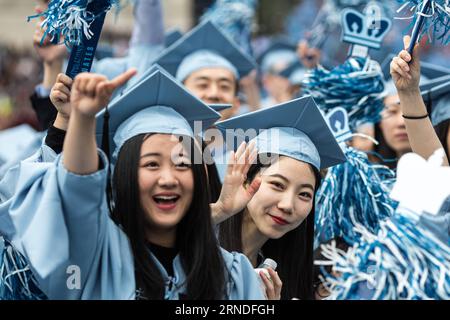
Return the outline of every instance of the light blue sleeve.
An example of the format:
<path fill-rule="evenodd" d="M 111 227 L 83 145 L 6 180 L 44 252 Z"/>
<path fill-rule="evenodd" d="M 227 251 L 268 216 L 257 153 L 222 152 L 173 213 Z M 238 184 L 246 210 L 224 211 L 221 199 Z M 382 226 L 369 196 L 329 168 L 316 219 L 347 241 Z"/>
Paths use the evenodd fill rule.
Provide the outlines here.
<path fill-rule="evenodd" d="M 35 163 L 52 162 L 56 159 L 57 155 L 50 147 L 46 146 L 43 138 L 41 147 L 30 157 L 17 163 L 9 168 L 5 173 L 1 175 L 0 184 L 0 234 L 10 240 L 15 231 L 9 215 L 9 209 L 12 202 L 11 198 L 15 195 L 17 184 L 19 180 L 20 173 L 24 174 L 30 167 L 26 165 L 21 166 L 21 163 Z M 41 173 L 45 171 L 48 166 L 44 164 L 35 166 L 34 169 Z M 24 167 L 28 169 L 21 170 Z"/>
<path fill-rule="evenodd" d="M 240 253 L 234 252 L 230 253 L 222 249 L 222 253 L 229 273 L 230 280 L 228 284 L 228 300 L 266 300 L 259 281 L 254 269 L 246 256 Z"/>
<path fill-rule="evenodd" d="M 134 22 L 132 36 L 130 43 L 130 47 L 134 47 L 140 45 L 163 45 L 165 37 L 164 30 L 164 23 L 162 6 L 160 0 L 137 0 L 134 9 Z"/>
<path fill-rule="evenodd" d="M 32 162 L 38 163 L 43 162 L 52 162 L 56 159 L 57 155 L 52 149 L 45 144 L 45 137 L 41 139 L 40 146 L 38 145 L 32 150 L 36 151 L 31 155 L 24 155 L 24 157 L 19 159 L 13 164 L 7 168 L 2 167 L 0 170 L 0 204 L 4 202 L 11 197 L 14 193 L 17 183 L 20 165 L 22 161 L 31 163 Z"/>
<path fill-rule="evenodd" d="M 450 197 L 448 197 L 441 207 L 439 212 L 435 216 L 427 213 L 422 213 L 418 222 L 421 227 L 425 228 L 433 233 L 439 240 L 448 245 L 450 245 Z"/>
<path fill-rule="evenodd" d="M 36 132 L 32 140 L 20 147 L 20 152 L 17 152 L 16 154 L 0 165 L 0 180 L 5 176 L 9 169 L 17 165 L 19 162 L 32 156 L 39 150 L 42 144 L 44 134 L 41 132 Z M 7 143 L 20 145 L 20 141 L 14 141 L 14 140 Z"/>
<path fill-rule="evenodd" d="M 51 299 L 133 299 L 135 294 L 134 264 L 128 238 L 110 219 L 106 204 L 105 190 L 108 164 L 105 154 L 99 151 L 105 164 L 104 169 L 89 175 L 82 176 L 70 173 L 63 167 L 61 155 L 52 163 L 22 163 L 16 193 L 11 200 L 9 213 L 15 228 L 13 244 L 28 260 L 42 291 Z"/>

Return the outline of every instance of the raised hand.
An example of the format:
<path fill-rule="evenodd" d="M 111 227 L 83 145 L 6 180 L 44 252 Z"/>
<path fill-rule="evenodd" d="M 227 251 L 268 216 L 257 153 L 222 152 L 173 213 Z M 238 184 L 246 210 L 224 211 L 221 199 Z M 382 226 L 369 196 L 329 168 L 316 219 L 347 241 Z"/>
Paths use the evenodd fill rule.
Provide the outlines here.
<path fill-rule="evenodd" d="M 419 47 L 416 43 L 412 58 L 406 49 L 402 50 L 397 57 L 394 57 L 391 63 L 390 68 L 390 73 L 398 92 L 409 92 L 418 91 L 419 84 L 420 78 L 420 66 Z M 405 36 L 403 39 L 405 48 L 408 48 L 411 40 L 410 36 Z"/>
<path fill-rule="evenodd" d="M 50 99 L 60 115 L 68 119 L 70 116 L 70 101 L 71 89 L 73 82 L 71 78 L 61 72 L 57 77 L 55 85 L 52 88 L 50 95 Z"/>
<path fill-rule="evenodd" d="M 114 90 L 123 85 L 136 74 L 136 69 L 132 68 L 118 76 L 112 80 L 108 80 L 105 76 L 91 73 L 82 73 L 77 75 L 73 83 L 70 100 L 71 104 L 71 108 L 79 114 L 89 117 L 95 117 L 95 114 L 108 104 Z"/>
<path fill-rule="evenodd" d="M 261 178 L 255 178 L 249 185 L 245 185 L 248 171 L 251 165 L 255 160 L 257 156 L 257 152 L 255 148 L 255 143 L 253 142 L 248 145 L 244 142 L 243 142 L 236 151 L 231 153 L 226 174 L 220 195 L 218 201 L 212 205 L 213 220 L 217 224 L 225 220 L 245 208 L 248 203 L 259 189 L 261 182 Z"/>
<path fill-rule="evenodd" d="M 265 286 L 266 292 L 265 290 L 265 295 L 268 300 L 280 300 L 281 296 L 282 282 L 277 272 L 270 268 L 265 269 L 267 270 L 270 276 L 270 280 L 262 270 L 259 274 Z"/>

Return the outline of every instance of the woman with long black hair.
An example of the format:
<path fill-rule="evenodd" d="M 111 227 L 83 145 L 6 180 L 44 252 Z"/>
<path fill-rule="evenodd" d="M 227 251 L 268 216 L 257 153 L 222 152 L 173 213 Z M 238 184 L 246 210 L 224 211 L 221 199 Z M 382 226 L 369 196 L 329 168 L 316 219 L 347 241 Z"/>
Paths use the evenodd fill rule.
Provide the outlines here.
<path fill-rule="evenodd" d="M 237 131 L 246 132 L 250 129 L 263 130 L 254 138 L 258 152 L 258 162 L 250 167 L 244 185 L 248 187 L 260 180 L 260 187 L 248 203 L 241 207 L 238 213 L 220 224 L 220 241 L 222 246 L 228 250 L 243 252 L 256 268 L 266 258 L 271 258 L 278 263 L 277 270 L 280 278 L 283 282 L 280 294 L 281 299 L 313 299 L 313 249 L 314 227 L 315 195 L 321 180 L 319 170 L 332 166 L 345 161 L 345 157 L 316 105 L 310 97 L 305 97 L 271 108 L 258 111 L 218 123 L 217 127 L 224 131 L 228 129 L 243 129 Z M 237 136 L 241 139 L 247 137 Z"/>
<path fill-rule="evenodd" d="M 12 218 L 16 226 L 18 237 L 17 243 L 37 276 L 40 287 L 51 298 L 67 299 L 260 299 L 264 297 L 252 267 L 244 255 L 237 253 L 229 253 L 219 247 L 211 219 L 209 192 L 205 192 L 208 179 L 200 145 L 194 137 L 194 122 L 199 120 L 205 129 L 219 118 L 218 114 L 188 93 L 170 77 L 159 71 L 148 76 L 108 107 L 110 119 L 103 128 L 99 125 L 104 113 L 97 114 L 97 140 L 114 147 L 111 162 L 114 167 L 112 181 L 112 199 L 107 201 L 107 191 L 109 163 L 104 153 L 98 150 L 95 137 L 96 115 L 108 102 L 113 90 L 127 81 L 135 73 L 130 71 L 109 82 L 105 77 L 93 74 L 80 74 L 74 81 L 71 92 L 71 116 L 62 154 L 53 164 L 43 164 L 38 176 L 34 173 L 32 183 L 21 184 L 18 194 L 25 195 Z M 28 241 L 44 235 L 44 241 Z M 38 215 L 46 215 L 47 219 L 40 219 Z M 33 205 L 25 199 L 33 199 Z M 108 202 L 112 210 L 109 215 Z"/>

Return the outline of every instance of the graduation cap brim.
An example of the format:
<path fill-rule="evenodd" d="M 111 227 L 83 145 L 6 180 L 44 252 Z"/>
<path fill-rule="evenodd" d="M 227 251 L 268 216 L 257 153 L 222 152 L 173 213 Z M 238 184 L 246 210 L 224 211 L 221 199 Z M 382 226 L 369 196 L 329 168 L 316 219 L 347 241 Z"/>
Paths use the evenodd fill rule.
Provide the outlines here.
<path fill-rule="evenodd" d="M 306 134 L 315 146 L 319 153 L 321 164 L 321 168 L 325 168 L 333 166 L 346 161 L 346 157 L 342 151 L 315 102 L 310 96 L 305 96 L 286 103 L 239 116 L 223 121 L 216 123 L 216 127 L 225 134 L 227 129 L 241 129 L 245 131 L 251 129 L 256 129 L 258 132 L 263 129 L 267 129 L 277 127 L 293 127 Z"/>
<path fill-rule="evenodd" d="M 421 68 L 421 74 L 427 78 L 431 80 L 433 79 L 442 77 L 450 74 L 450 68 L 448 68 L 431 63 L 423 61 L 420 62 Z M 393 58 L 397 56 L 396 54 L 389 54 L 382 63 L 381 66 L 382 70 L 385 80 L 391 79 L 390 72 L 390 64 Z"/>
<path fill-rule="evenodd" d="M 208 106 L 217 112 L 223 111 L 224 110 L 229 109 L 233 106 L 230 104 L 208 104 Z"/>
<path fill-rule="evenodd" d="M 160 55 L 155 62 L 161 66 L 174 77 L 178 68 L 181 63 L 186 56 L 199 50 L 210 50 L 220 55 L 229 61 L 237 70 L 240 77 L 243 77 L 252 71 L 256 66 L 252 58 L 238 47 L 235 42 L 221 31 L 213 22 L 206 20 L 191 30 L 165 50 Z"/>
<path fill-rule="evenodd" d="M 194 121 L 202 121 L 202 128 L 207 129 L 222 116 L 187 91 L 173 78 L 160 70 L 157 70 L 140 81 L 131 90 L 127 90 L 124 94 L 116 99 L 108 106 L 109 118 L 109 142 L 110 150 L 113 151 L 116 147 L 113 141 L 114 134 L 120 125 L 130 117 L 142 110 L 154 106 L 166 106 L 173 109 L 184 117 L 194 132 Z M 97 123 L 96 130 L 97 143 L 101 146 L 102 140 L 105 109 L 96 114 L 96 119 Z M 158 132 L 154 131 L 149 130 L 149 132 Z"/>

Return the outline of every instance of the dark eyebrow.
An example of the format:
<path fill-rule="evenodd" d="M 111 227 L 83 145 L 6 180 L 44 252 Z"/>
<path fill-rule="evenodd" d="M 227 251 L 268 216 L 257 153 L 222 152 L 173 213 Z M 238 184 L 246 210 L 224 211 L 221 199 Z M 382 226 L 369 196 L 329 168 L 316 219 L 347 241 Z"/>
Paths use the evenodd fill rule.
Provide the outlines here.
<path fill-rule="evenodd" d="M 140 157 L 141 159 L 147 157 L 157 156 L 157 157 L 159 156 L 160 158 L 161 154 L 159 153 L 147 153 L 145 154 Z"/>
<path fill-rule="evenodd" d="M 208 77 L 204 76 L 202 76 L 194 78 L 194 81 L 210 81 L 212 80 Z"/>
<path fill-rule="evenodd" d="M 272 174 L 274 175 L 270 175 L 270 177 L 277 177 L 287 182 L 289 182 L 289 180 L 287 178 L 280 174 Z"/>
<path fill-rule="evenodd" d="M 194 81 L 212 81 L 215 80 L 208 77 L 205 76 L 202 76 L 195 78 Z M 229 83 L 231 84 L 232 82 L 233 81 L 227 78 L 220 78 L 216 80 L 219 82 L 224 82 L 224 81 Z"/>
<path fill-rule="evenodd" d="M 289 182 L 289 179 L 280 174 L 272 174 L 274 175 L 270 175 L 270 177 L 276 177 L 281 179 L 287 182 Z M 300 184 L 300 187 L 303 188 L 308 188 L 312 190 L 313 191 L 314 191 L 314 187 L 310 184 L 306 183 L 307 184 Z"/>
<path fill-rule="evenodd" d="M 314 187 L 310 184 L 301 184 L 300 187 L 303 188 L 308 188 L 312 190 L 314 193 Z"/>
<path fill-rule="evenodd" d="M 231 84 L 233 81 L 227 78 L 219 78 L 218 81 L 221 82 L 227 82 Z"/>

